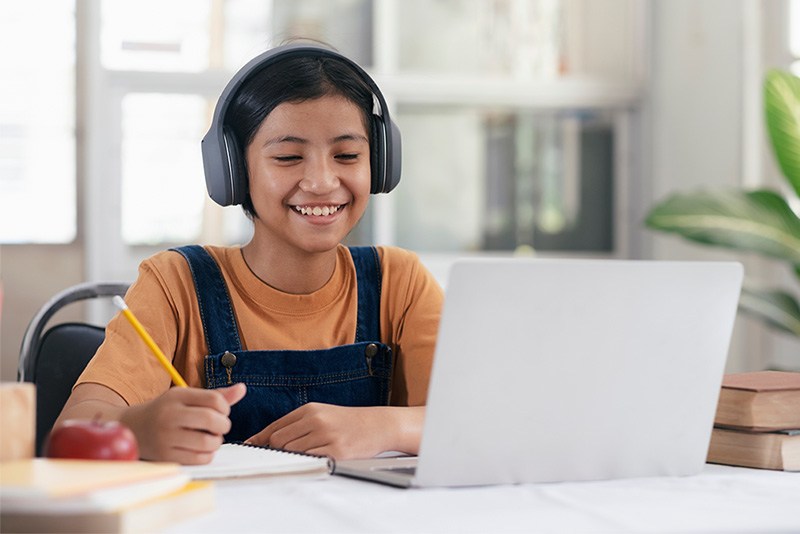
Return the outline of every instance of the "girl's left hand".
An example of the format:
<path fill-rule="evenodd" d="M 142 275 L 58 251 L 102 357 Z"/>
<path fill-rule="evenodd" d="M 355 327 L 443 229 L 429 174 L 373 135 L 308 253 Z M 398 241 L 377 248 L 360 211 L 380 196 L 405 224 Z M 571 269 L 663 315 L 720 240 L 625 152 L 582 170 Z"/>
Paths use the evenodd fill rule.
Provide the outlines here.
<path fill-rule="evenodd" d="M 255 444 L 332 457 L 337 460 L 372 457 L 387 450 L 417 454 L 424 415 L 424 407 L 348 407 L 318 403 L 308 403 L 272 423 L 259 433 L 249 438 L 246 442 Z"/>

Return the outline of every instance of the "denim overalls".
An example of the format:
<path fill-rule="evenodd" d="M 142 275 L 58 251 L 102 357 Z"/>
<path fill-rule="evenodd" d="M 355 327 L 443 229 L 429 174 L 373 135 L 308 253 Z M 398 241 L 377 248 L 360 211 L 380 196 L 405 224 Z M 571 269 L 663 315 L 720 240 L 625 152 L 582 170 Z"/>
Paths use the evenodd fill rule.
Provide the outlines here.
<path fill-rule="evenodd" d="M 380 341 L 380 308 L 381 270 L 377 251 L 372 247 L 351 247 L 350 251 L 354 261 L 357 275 L 358 305 L 357 325 L 354 344 L 315 350 L 242 350 L 236 321 L 226 285 L 218 265 L 205 249 L 197 244 L 173 249 L 185 257 L 192 272 L 209 353 L 205 358 L 206 388 L 213 389 L 241 382 L 247 384 L 247 393 L 243 399 L 231 407 L 232 430 L 225 436 L 226 441 L 242 441 L 262 430 L 270 423 L 306 403 L 315 402 L 349 406 L 375 406 L 388 404 L 393 360 L 391 349 Z"/>

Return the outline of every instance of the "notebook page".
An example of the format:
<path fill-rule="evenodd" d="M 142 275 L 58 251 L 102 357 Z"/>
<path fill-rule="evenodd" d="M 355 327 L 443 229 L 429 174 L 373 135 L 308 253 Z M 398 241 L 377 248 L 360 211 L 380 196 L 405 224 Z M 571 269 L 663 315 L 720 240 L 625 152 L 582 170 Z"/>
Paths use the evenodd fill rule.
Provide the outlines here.
<path fill-rule="evenodd" d="M 182 467 L 193 479 L 213 479 L 247 477 L 266 475 L 291 474 L 303 474 L 316 472 L 329 473 L 331 469 L 331 464 L 328 458 L 239 443 L 224 443 L 216 453 L 211 463 L 205 465 L 189 466 Z"/>

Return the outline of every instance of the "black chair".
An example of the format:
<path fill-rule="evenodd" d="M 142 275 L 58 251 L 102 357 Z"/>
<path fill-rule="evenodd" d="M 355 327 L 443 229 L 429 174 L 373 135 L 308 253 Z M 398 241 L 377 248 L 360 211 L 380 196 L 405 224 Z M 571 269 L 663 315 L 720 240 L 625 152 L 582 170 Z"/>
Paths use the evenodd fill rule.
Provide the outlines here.
<path fill-rule="evenodd" d="M 104 339 L 105 328 L 86 323 L 70 322 L 58 324 L 45 331 L 46 324 L 58 310 L 71 303 L 83 300 L 125 294 L 130 284 L 125 283 L 82 283 L 66 289 L 56 295 L 40 308 L 27 327 L 21 346 L 17 380 L 36 384 L 36 453 L 41 456 L 43 443 L 69 396 L 73 385 Z"/>

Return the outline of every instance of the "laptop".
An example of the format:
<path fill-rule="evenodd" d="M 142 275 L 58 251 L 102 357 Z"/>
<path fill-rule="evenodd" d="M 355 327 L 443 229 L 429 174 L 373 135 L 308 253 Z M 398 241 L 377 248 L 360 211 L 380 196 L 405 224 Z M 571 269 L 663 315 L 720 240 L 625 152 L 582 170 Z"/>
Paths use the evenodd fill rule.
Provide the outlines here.
<path fill-rule="evenodd" d="M 419 455 L 336 462 L 334 473 L 404 487 L 462 486 L 617 479 L 633 477 L 693 475 L 701 471 L 705 461 L 743 276 L 743 266 L 734 262 L 679 262 L 607 260 L 551 260 L 496 258 L 458 260 L 450 270 L 435 353 Z"/>

